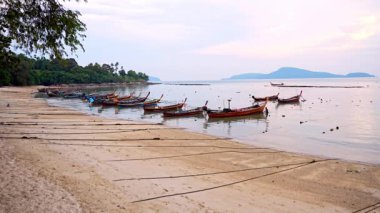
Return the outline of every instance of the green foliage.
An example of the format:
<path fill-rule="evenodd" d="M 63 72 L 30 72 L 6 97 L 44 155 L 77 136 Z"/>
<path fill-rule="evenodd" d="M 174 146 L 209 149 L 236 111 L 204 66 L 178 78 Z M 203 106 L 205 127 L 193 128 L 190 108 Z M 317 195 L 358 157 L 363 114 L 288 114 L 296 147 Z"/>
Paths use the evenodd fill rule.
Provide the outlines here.
<path fill-rule="evenodd" d="M 0 86 L 4 86 L 12 84 L 11 83 L 11 75 L 9 71 L 10 70 L 1 69 L 0 67 Z"/>
<path fill-rule="evenodd" d="M 44 58 L 39 58 L 35 59 L 29 58 L 22 54 L 14 56 L 13 60 L 17 61 L 16 66 L 4 69 L 0 69 L 0 86 L 9 85 L 40 85 L 66 84 L 99 83 L 117 83 L 137 81 L 147 81 L 149 77 L 145 74 L 140 72 L 137 73 L 131 69 L 127 74 L 123 68 L 123 66 L 119 72 L 117 66 L 106 64 L 101 65 L 97 63 L 91 63 L 85 67 L 79 66 L 74 58 L 64 59 L 55 59 L 51 60 Z"/>
<path fill-rule="evenodd" d="M 74 60 L 65 60 L 63 65 L 61 60 L 57 60 L 53 62 L 46 59 L 39 60 L 37 65 L 34 60 L 22 55 L 17 55 L 13 52 L 23 50 L 27 55 L 34 54 L 48 55 L 52 58 L 60 59 L 64 56 L 67 56 L 66 50 L 70 50 L 72 54 L 79 48 L 84 49 L 80 41 L 84 38 L 85 24 L 79 20 L 80 12 L 69 10 L 63 7 L 59 0 L 0 0 L 0 86 L 7 85 L 22 85 L 37 84 L 39 81 L 37 74 L 30 71 L 35 66 L 42 70 L 50 70 L 59 71 L 57 70 L 69 71 L 78 65 Z"/>
<path fill-rule="evenodd" d="M 85 24 L 78 19 L 81 13 L 64 8 L 59 0 L 0 0 L 0 86 L 9 85 L 25 85 L 42 84 L 47 85 L 69 83 L 92 83 L 115 82 L 145 81 L 146 74 L 133 72 L 127 75 L 122 67 L 119 72 L 119 62 L 100 65 L 98 63 L 90 64 L 85 67 L 80 67 L 74 59 L 61 59 L 67 55 L 66 50 L 70 50 L 72 54 L 80 48 L 84 51 L 81 41 L 85 37 L 84 32 L 86 29 Z M 13 49 L 22 50 L 28 55 L 34 54 L 49 55 L 51 60 L 43 58 L 32 59 L 22 55 L 16 55 Z"/>
<path fill-rule="evenodd" d="M 0 0 L 0 51 L 3 55 L 10 51 L 10 46 L 11 42 L 17 48 L 24 50 L 27 54 L 35 52 L 42 53 L 42 55 L 48 54 L 52 57 L 60 58 L 64 55 L 68 56 L 64 47 L 68 47 L 73 54 L 79 48 L 84 49 L 80 41 L 86 36 L 82 33 L 86 30 L 85 24 L 79 20 L 80 13 L 77 11 L 68 10 L 57 0 Z"/>

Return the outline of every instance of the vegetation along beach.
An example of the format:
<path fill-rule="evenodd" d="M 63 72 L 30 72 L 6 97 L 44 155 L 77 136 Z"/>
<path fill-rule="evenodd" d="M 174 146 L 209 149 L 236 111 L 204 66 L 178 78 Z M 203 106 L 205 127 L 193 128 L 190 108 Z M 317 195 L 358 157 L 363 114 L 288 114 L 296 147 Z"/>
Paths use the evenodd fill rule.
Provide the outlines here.
<path fill-rule="evenodd" d="M 298 2 L 291 0 L 274 2 L 252 1 L 227 2 L 223 1 L 87 1 L 3 0 L 0 6 L 0 212 L 285 212 L 350 212 L 363 213 L 380 211 L 380 86 L 378 35 L 380 5 L 372 1 L 344 1 L 345 8 L 340 1 L 318 1 Z"/>

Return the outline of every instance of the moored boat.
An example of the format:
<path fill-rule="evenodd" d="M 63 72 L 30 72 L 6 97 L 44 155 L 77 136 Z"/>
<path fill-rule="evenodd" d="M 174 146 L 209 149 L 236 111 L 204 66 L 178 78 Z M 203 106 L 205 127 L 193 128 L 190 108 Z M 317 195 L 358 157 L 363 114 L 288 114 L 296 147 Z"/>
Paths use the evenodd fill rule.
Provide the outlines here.
<path fill-rule="evenodd" d="M 143 102 L 143 106 L 148 106 L 155 105 L 161 101 L 163 97 L 163 93 L 159 99 L 154 99 L 147 101 Z"/>
<path fill-rule="evenodd" d="M 133 98 L 128 100 L 126 100 L 118 101 L 118 105 L 122 107 L 123 106 L 127 106 L 133 104 L 142 103 L 149 97 L 150 93 L 149 91 L 148 94 L 144 97 Z"/>
<path fill-rule="evenodd" d="M 84 97 L 85 95 L 84 93 L 78 92 L 72 92 L 74 93 L 70 93 L 63 95 L 63 98 L 69 99 L 80 98 Z"/>
<path fill-rule="evenodd" d="M 155 99 L 147 101 L 139 102 L 129 102 L 131 103 L 123 102 L 119 102 L 118 106 L 121 107 L 133 107 L 146 106 L 150 106 L 155 105 L 160 102 L 163 96 L 162 94 L 161 97 L 159 99 Z"/>
<path fill-rule="evenodd" d="M 182 108 L 187 100 L 187 98 L 185 98 L 184 102 L 172 105 L 160 106 L 144 106 L 144 111 L 147 112 L 161 112 L 173 110 L 180 109 Z"/>
<path fill-rule="evenodd" d="M 208 110 L 206 111 L 208 115 L 209 118 L 220 118 L 237 117 L 250 115 L 258 113 L 262 113 L 264 110 L 268 101 L 267 99 L 265 102 L 260 104 L 256 103 L 255 105 L 243 108 L 234 109 L 226 108 L 222 110 Z"/>
<path fill-rule="evenodd" d="M 199 115 L 203 113 L 203 111 L 207 110 L 207 105 L 208 101 L 207 100 L 203 107 L 199 107 L 187 110 L 185 110 L 169 111 L 163 112 L 163 116 L 166 117 L 181 117 L 190 116 Z"/>
<path fill-rule="evenodd" d="M 117 106 L 119 102 L 120 101 L 116 98 L 107 98 L 109 99 L 105 99 L 101 102 L 102 106 Z"/>
<path fill-rule="evenodd" d="M 299 102 L 301 95 L 302 97 L 302 92 L 301 90 L 300 94 L 289 98 L 283 98 L 285 99 L 279 98 L 278 99 L 278 103 L 290 103 Z"/>
<path fill-rule="evenodd" d="M 129 94 L 131 95 L 124 96 L 120 96 L 117 98 L 119 101 L 132 99 L 135 98 L 139 98 L 141 96 L 141 92 L 138 96 L 134 96 L 134 92 L 133 92 L 131 93 Z"/>
<path fill-rule="evenodd" d="M 54 91 L 47 90 L 46 93 L 49 97 L 62 97 L 63 93 L 63 92 L 56 90 L 52 90 Z"/>
<path fill-rule="evenodd" d="M 279 100 L 278 99 L 279 93 L 276 95 L 264 97 L 258 97 L 252 96 L 252 98 L 256 101 L 265 101 L 267 99 L 271 101 Z"/>

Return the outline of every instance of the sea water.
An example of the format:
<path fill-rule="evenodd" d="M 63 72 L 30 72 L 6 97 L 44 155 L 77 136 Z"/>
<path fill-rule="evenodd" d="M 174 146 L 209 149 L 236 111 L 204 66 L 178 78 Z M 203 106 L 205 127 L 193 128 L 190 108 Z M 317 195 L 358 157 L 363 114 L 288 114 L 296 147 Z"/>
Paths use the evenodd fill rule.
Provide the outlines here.
<path fill-rule="evenodd" d="M 161 113 L 150 113 L 146 114 L 142 108 L 127 108 L 118 110 L 113 107 L 106 108 L 92 107 L 80 100 L 73 99 L 49 98 L 48 102 L 53 105 L 67 107 L 91 114 L 112 118 L 134 120 L 158 123 L 162 123 L 168 126 L 181 127 L 197 132 L 223 137 L 228 137 L 243 143 L 297 153 L 369 163 L 380 164 L 380 78 L 360 78 L 358 79 L 314 79 L 280 80 L 272 81 L 277 83 L 282 82 L 289 85 L 339 86 L 360 86 L 364 88 L 296 88 L 276 87 L 270 86 L 269 80 L 217 81 L 187 82 L 166 82 L 156 85 L 137 85 L 117 89 L 116 92 L 121 95 L 128 95 L 132 92 L 146 94 L 151 91 L 150 98 L 158 98 L 164 93 L 162 105 L 177 103 L 187 98 L 185 109 L 203 106 L 208 99 L 208 107 L 212 109 L 222 109 L 228 107 L 228 99 L 232 108 L 238 108 L 250 106 L 253 102 L 252 95 L 259 97 L 274 95 L 278 93 L 280 98 L 287 98 L 299 94 L 302 89 L 303 93 L 300 103 L 294 104 L 279 104 L 275 102 L 269 102 L 267 106 L 269 113 L 268 117 L 260 114 L 238 118 L 222 119 L 208 119 L 202 116 L 181 118 L 163 118 Z M 114 89 L 107 89 L 102 92 L 109 92 Z"/>

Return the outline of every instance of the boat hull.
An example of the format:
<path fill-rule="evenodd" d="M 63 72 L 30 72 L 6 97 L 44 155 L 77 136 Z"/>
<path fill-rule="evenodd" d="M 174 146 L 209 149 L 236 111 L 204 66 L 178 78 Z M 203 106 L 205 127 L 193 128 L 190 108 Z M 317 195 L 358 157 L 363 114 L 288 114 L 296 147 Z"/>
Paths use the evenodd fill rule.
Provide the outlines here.
<path fill-rule="evenodd" d="M 150 107 L 152 106 L 146 107 L 144 107 L 144 111 L 149 112 L 163 112 L 167 111 L 180 109 L 182 108 L 184 104 L 175 104 L 177 105 L 163 106 L 158 106 Z"/>
<path fill-rule="evenodd" d="M 203 109 L 191 109 L 193 110 L 176 111 L 172 111 L 164 112 L 163 115 L 165 117 L 183 117 L 190 116 L 201 115 L 203 113 Z"/>
<path fill-rule="evenodd" d="M 300 101 L 300 97 L 302 96 L 302 90 L 299 95 L 289 98 L 283 99 L 279 98 L 278 101 L 278 103 L 295 103 Z"/>
<path fill-rule="evenodd" d="M 256 107 L 249 107 L 233 110 L 227 111 L 229 110 L 210 111 L 208 111 L 208 117 L 211 118 L 220 118 L 237 117 L 250 115 L 258 113 L 262 113 L 266 107 L 267 101 L 264 103 Z"/>

